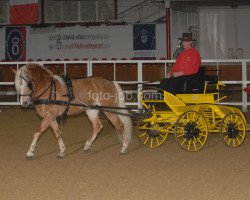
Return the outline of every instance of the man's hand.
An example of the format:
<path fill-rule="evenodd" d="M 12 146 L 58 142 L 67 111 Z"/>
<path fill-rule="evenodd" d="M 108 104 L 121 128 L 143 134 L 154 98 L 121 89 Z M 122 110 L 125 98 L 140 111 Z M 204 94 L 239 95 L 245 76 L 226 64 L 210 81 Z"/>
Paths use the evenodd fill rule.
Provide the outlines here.
<path fill-rule="evenodd" d="M 185 74 L 181 71 L 177 72 L 174 72 L 173 75 L 175 77 L 181 76 Z"/>
<path fill-rule="evenodd" d="M 168 79 L 172 77 L 172 73 L 167 73 L 166 76 L 167 80 Z"/>

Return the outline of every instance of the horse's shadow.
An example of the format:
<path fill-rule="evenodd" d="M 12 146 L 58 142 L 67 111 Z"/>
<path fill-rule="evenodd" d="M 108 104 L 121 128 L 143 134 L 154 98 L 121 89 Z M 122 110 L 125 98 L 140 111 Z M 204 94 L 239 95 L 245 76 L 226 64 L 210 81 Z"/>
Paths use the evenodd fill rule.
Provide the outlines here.
<path fill-rule="evenodd" d="M 82 148 L 83 141 L 79 141 L 79 142 L 72 143 L 67 145 L 65 145 L 66 149 L 74 146 L 77 145 L 81 144 L 81 147 L 79 147 L 72 152 L 70 152 L 70 154 L 74 154 L 80 151 L 83 147 Z M 55 151 L 46 152 L 48 153 L 41 154 L 35 157 L 35 159 L 39 159 L 46 156 L 53 154 L 55 154 L 55 153 L 59 151 L 57 150 L 53 150 Z M 64 156 L 67 157 L 67 156 L 69 153 Z"/>
<path fill-rule="evenodd" d="M 92 155 L 100 153 L 102 151 L 121 144 L 117 143 L 114 143 L 110 145 L 109 145 L 97 150 L 93 149 L 89 151 L 84 152 L 83 147 L 84 142 L 83 141 L 79 141 L 79 142 L 72 143 L 68 145 L 64 145 L 66 146 L 66 149 L 71 149 L 69 148 L 77 145 L 78 147 L 73 150 L 69 151 L 65 154 L 64 158 L 65 158 L 69 156 L 73 155 L 79 152 L 80 151 L 81 151 L 86 154 L 88 155 Z M 33 158 L 36 159 L 40 159 L 44 157 L 52 154 L 55 154 L 59 151 L 57 150 L 53 150 L 55 151 L 46 152 L 48 153 L 41 154 Z"/>

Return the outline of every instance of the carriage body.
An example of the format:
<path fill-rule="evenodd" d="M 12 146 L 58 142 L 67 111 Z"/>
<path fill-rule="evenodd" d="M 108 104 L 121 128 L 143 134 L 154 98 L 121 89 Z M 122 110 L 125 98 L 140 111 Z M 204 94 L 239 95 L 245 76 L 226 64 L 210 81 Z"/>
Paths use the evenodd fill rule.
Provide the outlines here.
<path fill-rule="evenodd" d="M 205 144 L 208 137 L 208 133 L 219 133 L 222 140 L 227 146 L 234 147 L 240 146 L 244 141 L 247 129 L 246 118 L 240 109 L 234 106 L 229 106 L 217 104 L 226 97 L 219 97 L 219 91 L 208 93 L 205 86 L 204 93 L 182 94 L 173 95 L 165 91 L 164 92 L 164 98 L 160 100 L 152 99 L 145 99 L 145 91 L 141 90 L 140 99 L 143 107 L 151 112 L 151 116 L 139 120 L 138 125 L 138 140 L 144 145 L 148 147 L 153 148 L 161 146 L 167 138 L 168 134 L 175 134 L 176 142 L 183 148 L 188 151 L 196 151 L 202 148 Z M 218 87 L 224 84 L 219 82 L 212 86 Z"/>

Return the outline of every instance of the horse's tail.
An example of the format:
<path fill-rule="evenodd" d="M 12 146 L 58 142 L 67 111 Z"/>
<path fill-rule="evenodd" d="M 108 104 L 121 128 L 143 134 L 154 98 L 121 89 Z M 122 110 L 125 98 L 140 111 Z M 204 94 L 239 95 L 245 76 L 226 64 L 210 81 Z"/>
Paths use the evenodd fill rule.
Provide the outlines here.
<path fill-rule="evenodd" d="M 132 121 L 130 117 L 128 116 L 122 115 L 118 115 L 120 120 L 123 122 L 124 126 L 125 133 L 124 131 L 125 137 L 128 143 L 130 143 L 132 139 L 132 129 L 133 129 L 132 125 Z M 118 107 L 126 107 L 125 104 L 125 97 L 123 92 L 119 84 L 115 82 L 113 82 L 117 90 L 118 94 L 117 99 L 118 103 Z M 124 109 L 117 111 L 125 114 L 129 114 L 128 110 Z"/>

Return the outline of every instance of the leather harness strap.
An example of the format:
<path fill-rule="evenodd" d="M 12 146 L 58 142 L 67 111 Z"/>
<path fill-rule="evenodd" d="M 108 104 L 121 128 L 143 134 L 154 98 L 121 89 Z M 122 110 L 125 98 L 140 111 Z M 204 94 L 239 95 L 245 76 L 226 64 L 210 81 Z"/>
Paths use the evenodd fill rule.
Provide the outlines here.
<path fill-rule="evenodd" d="M 68 101 L 66 101 L 56 100 L 56 82 L 54 78 L 53 77 L 49 86 L 43 93 L 36 97 L 35 97 L 33 101 L 34 105 L 39 105 L 43 104 L 47 105 L 51 104 L 58 105 L 66 106 L 66 107 L 62 115 L 56 119 L 62 123 L 66 120 L 69 109 L 70 104 L 71 106 L 71 101 L 74 100 L 75 97 L 74 96 L 72 83 L 70 78 L 65 75 L 63 75 L 61 76 L 65 83 L 67 88 L 67 94 L 62 96 L 66 96 L 68 97 Z M 49 89 L 50 89 L 50 91 L 48 99 L 37 99 L 40 97 Z"/>

